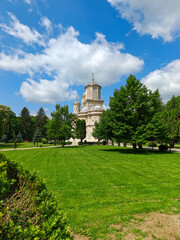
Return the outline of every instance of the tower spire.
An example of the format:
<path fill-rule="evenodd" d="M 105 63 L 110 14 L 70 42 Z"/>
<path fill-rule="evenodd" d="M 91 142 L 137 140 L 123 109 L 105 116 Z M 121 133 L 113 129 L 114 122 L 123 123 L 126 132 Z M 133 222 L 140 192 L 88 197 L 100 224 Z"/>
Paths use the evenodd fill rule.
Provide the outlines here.
<path fill-rule="evenodd" d="M 92 73 L 92 80 L 94 83 L 94 73 Z"/>

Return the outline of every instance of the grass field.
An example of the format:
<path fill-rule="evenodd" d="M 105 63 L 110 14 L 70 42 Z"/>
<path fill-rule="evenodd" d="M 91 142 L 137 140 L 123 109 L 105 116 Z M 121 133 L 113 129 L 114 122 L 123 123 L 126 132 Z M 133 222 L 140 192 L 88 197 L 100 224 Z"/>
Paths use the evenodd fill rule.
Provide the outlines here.
<path fill-rule="evenodd" d="M 164 212 L 172 211 L 176 212 L 180 211 L 180 153 L 165 153 L 153 152 L 145 150 L 141 152 L 133 153 L 131 149 L 126 149 L 109 146 L 70 146 L 72 147 L 15 151 L 5 152 L 6 156 L 20 163 L 25 167 L 29 169 L 35 169 L 43 179 L 45 179 L 49 188 L 56 196 L 60 207 L 66 213 L 69 224 L 73 232 L 88 236 L 92 239 L 110 239 L 110 234 L 115 234 L 117 239 L 121 239 L 121 233 L 114 228 L 111 228 L 112 224 L 125 223 L 131 218 L 133 214 L 159 211 Z"/>
<path fill-rule="evenodd" d="M 21 143 L 17 143 L 17 148 L 30 148 L 35 147 L 36 149 L 37 145 L 36 143 L 35 146 L 32 142 L 25 142 Z M 12 149 L 14 144 L 12 143 L 0 143 L 0 150 L 3 149 Z M 41 143 L 43 142 L 39 142 L 38 145 L 39 148 L 42 144 L 42 148 L 43 147 L 52 146 L 55 144 L 43 144 Z"/>

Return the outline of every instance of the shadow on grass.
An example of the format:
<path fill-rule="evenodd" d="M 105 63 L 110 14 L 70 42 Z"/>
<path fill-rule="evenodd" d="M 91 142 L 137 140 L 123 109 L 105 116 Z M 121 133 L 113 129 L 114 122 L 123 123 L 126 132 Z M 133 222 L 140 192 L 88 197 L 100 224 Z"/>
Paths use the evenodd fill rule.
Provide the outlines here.
<path fill-rule="evenodd" d="M 112 149 L 98 149 L 101 151 L 114 152 L 118 152 L 122 154 L 137 154 L 146 155 L 159 154 L 157 155 L 162 154 L 160 155 L 165 154 L 170 154 L 173 152 L 161 152 L 157 150 L 145 149 L 136 149 L 136 151 L 132 151 L 134 150 L 130 148 L 118 148 L 120 149 L 114 148 L 110 148 Z"/>

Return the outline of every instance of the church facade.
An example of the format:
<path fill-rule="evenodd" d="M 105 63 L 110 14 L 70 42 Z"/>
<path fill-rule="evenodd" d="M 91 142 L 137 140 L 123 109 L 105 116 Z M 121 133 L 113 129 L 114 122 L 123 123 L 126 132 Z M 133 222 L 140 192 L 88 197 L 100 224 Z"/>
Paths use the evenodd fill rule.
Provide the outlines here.
<path fill-rule="evenodd" d="M 82 96 L 82 105 L 76 100 L 73 105 L 73 109 L 74 113 L 77 117 L 77 118 L 82 120 L 83 118 L 86 122 L 86 136 L 85 140 L 89 142 L 92 142 L 97 141 L 92 135 L 93 131 L 95 127 L 95 122 L 99 122 L 100 116 L 102 113 L 104 100 L 101 100 L 101 86 L 94 81 L 94 77 L 93 75 L 92 80 L 86 87 L 85 85 L 85 91 Z"/>

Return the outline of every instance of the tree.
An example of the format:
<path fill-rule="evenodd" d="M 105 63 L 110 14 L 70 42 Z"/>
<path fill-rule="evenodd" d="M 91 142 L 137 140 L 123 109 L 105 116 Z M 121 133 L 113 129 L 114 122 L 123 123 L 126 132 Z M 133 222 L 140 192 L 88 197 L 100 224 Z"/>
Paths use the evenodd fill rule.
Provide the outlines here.
<path fill-rule="evenodd" d="M 46 131 L 47 131 L 46 127 L 48 120 L 48 118 L 45 113 L 44 109 L 41 107 L 37 113 L 36 120 L 36 127 L 39 128 L 40 131 L 43 138 L 44 137 L 45 139 L 46 135 Z"/>
<path fill-rule="evenodd" d="M 19 129 L 19 123 L 18 119 L 13 111 L 11 111 L 10 107 L 2 105 L 0 105 L 0 140 L 3 135 L 6 135 L 6 141 L 7 141 L 14 138 L 14 135 L 16 135 Z"/>
<path fill-rule="evenodd" d="M 99 140 L 104 140 L 107 145 L 108 141 L 109 140 L 113 140 L 113 125 L 111 118 L 112 120 L 112 111 L 109 109 L 105 110 L 107 111 L 103 111 L 100 117 L 99 123 L 95 122 L 95 128 L 93 132 L 93 136 Z"/>
<path fill-rule="evenodd" d="M 22 134 L 19 132 L 17 136 L 16 135 L 17 141 L 19 144 L 20 146 L 20 142 L 21 143 L 23 139 L 22 138 Z"/>
<path fill-rule="evenodd" d="M 38 146 L 38 142 L 40 142 L 42 138 L 41 135 L 41 133 L 38 127 L 34 135 L 34 142 L 37 143 L 37 147 Z"/>
<path fill-rule="evenodd" d="M 167 103 L 165 106 L 162 116 L 162 120 L 166 126 L 168 130 L 167 134 L 169 143 L 171 148 L 173 148 L 176 141 L 177 142 L 178 142 L 180 138 L 180 96 L 175 97 L 174 95 Z"/>
<path fill-rule="evenodd" d="M 162 120 L 162 114 L 160 113 L 156 113 L 158 114 L 155 114 L 151 121 L 152 122 L 149 122 L 145 129 L 146 131 L 145 136 L 146 140 L 151 141 L 157 141 L 162 143 L 166 143 L 168 140 L 167 127 Z M 153 145 L 152 143 L 152 147 L 153 149 Z"/>
<path fill-rule="evenodd" d="M 75 135 L 78 140 L 79 138 L 82 144 L 83 139 L 86 137 L 86 122 L 87 121 L 83 120 L 78 119 L 76 123 L 75 131 Z"/>
<path fill-rule="evenodd" d="M 32 128 L 32 119 L 31 119 L 29 110 L 25 107 L 21 110 L 20 117 L 20 128 L 22 136 L 24 140 L 31 140 L 32 138 L 32 131 L 33 133 L 31 126 Z"/>
<path fill-rule="evenodd" d="M 65 141 L 71 138 L 73 134 L 72 133 L 72 126 L 74 122 L 75 116 L 74 114 L 70 113 L 67 105 L 63 107 L 62 107 L 58 104 L 56 104 L 56 111 L 53 111 L 51 114 L 52 120 L 49 122 L 47 131 L 48 135 L 48 137 L 53 138 L 56 142 L 56 139 L 59 139 L 61 141 L 62 145 L 62 147 L 64 147 Z"/>
<path fill-rule="evenodd" d="M 136 150 L 136 146 L 139 144 L 141 146 L 144 139 L 145 130 L 146 126 L 151 120 L 156 111 L 161 108 L 162 103 L 158 91 L 156 91 L 153 93 L 149 90 L 134 76 L 130 75 L 126 81 L 126 86 L 121 86 L 120 90 L 115 89 L 113 97 L 110 98 L 110 108 L 112 112 L 113 131 L 114 137 L 117 141 L 125 141 L 133 143 L 133 150 Z"/>

